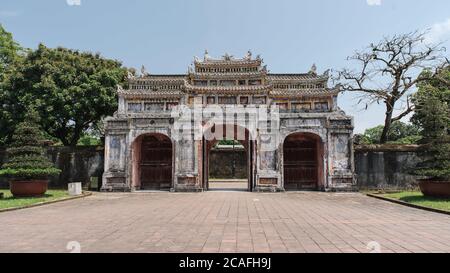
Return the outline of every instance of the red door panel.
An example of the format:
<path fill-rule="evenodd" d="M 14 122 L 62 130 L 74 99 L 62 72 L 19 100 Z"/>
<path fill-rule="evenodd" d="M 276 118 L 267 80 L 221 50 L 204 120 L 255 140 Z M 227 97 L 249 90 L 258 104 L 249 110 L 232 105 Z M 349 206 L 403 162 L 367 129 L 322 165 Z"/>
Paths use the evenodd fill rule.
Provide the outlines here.
<path fill-rule="evenodd" d="M 141 160 L 140 164 L 141 174 L 141 189 L 168 189 L 171 187 L 172 177 L 172 146 L 171 141 L 166 136 L 147 136 L 142 140 L 141 149 Z"/>
<path fill-rule="evenodd" d="M 286 190 L 315 190 L 318 186 L 318 161 L 317 144 L 316 140 L 297 137 L 295 136 L 289 136 L 286 140 L 283 147 L 284 161 L 284 186 Z"/>

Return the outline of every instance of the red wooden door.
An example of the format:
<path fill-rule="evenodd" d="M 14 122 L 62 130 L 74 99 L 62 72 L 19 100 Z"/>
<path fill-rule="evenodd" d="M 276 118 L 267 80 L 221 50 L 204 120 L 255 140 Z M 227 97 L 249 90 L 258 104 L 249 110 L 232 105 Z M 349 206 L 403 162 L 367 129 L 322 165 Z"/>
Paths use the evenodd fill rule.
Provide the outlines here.
<path fill-rule="evenodd" d="M 172 145 L 170 139 L 164 136 L 155 136 L 145 136 L 141 145 L 141 160 L 140 164 L 141 174 L 141 189 L 168 189 L 171 187 L 172 177 Z"/>
<path fill-rule="evenodd" d="M 285 142 L 283 147 L 284 161 L 284 186 L 286 190 L 315 190 L 318 186 L 318 161 L 317 144 L 315 140 L 311 139 L 300 139 L 293 137 L 288 137 Z"/>

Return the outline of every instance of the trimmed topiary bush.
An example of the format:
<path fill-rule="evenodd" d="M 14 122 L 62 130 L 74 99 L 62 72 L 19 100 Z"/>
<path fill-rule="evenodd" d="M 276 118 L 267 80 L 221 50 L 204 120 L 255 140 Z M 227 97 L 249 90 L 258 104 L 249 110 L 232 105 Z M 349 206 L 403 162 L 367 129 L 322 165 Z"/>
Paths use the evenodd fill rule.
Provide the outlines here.
<path fill-rule="evenodd" d="M 42 133 L 39 128 L 38 123 L 39 119 L 37 113 L 34 111 L 30 111 L 26 118 L 26 120 L 18 125 L 14 133 L 10 147 L 7 149 L 8 157 L 7 161 L 0 170 L 0 176 L 5 176 L 15 180 L 20 180 L 24 181 L 36 179 L 45 179 L 49 176 L 58 175 L 61 171 L 53 166 L 53 165 L 44 154 L 43 144 L 45 140 Z"/>

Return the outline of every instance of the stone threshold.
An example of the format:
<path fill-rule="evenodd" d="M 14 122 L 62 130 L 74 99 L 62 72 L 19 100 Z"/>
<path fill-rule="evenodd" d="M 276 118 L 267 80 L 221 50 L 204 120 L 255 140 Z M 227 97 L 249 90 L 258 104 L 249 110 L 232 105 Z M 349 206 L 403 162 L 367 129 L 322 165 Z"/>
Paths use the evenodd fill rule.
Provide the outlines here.
<path fill-rule="evenodd" d="M 448 211 L 432 208 L 413 204 L 396 199 L 389 198 L 381 196 L 380 195 L 367 193 L 366 195 L 370 197 L 386 201 L 414 208 L 432 212 L 443 214 L 450 215 L 450 211 Z"/>
<path fill-rule="evenodd" d="M 248 183 L 248 179 L 231 179 L 223 178 L 225 179 L 215 178 L 211 178 L 210 180 L 209 178 L 209 183 Z"/>

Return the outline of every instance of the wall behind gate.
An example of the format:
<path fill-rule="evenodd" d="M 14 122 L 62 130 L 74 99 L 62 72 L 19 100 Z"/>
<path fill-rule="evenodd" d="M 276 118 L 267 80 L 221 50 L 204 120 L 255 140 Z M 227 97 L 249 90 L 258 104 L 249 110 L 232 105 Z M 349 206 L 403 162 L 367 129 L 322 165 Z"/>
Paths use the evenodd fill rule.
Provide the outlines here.
<path fill-rule="evenodd" d="M 418 145 L 361 145 L 355 147 L 355 170 L 357 178 L 357 184 L 359 188 L 411 188 L 417 186 L 415 177 L 409 173 L 421 159 L 417 153 Z"/>
<path fill-rule="evenodd" d="M 415 178 L 407 173 L 415 164 L 421 160 L 417 154 L 417 146 L 411 145 L 372 145 L 368 146 L 355 146 L 355 169 L 358 182 L 357 183 L 360 188 L 408 188 L 415 185 Z M 92 178 L 100 178 L 103 172 L 104 151 L 103 147 L 84 146 L 82 147 L 47 147 L 47 154 L 48 156 L 62 172 L 59 176 L 51 179 L 50 187 L 66 187 L 68 182 L 82 182 L 86 188 L 89 184 Z M 210 177 L 214 178 L 246 178 L 247 174 L 246 161 L 246 153 L 244 149 L 238 149 L 233 152 L 228 149 L 212 149 L 210 156 Z M 0 149 L 0 166 L 7 156 L 4 149 Z M 0 187 L 7 187 L 7 182 L 5 178 L 0 178 Z M 234 166 L 234 177 L 233 176 L 233 164 Z"/>
<path fill-rule="evenodd" d="M 104 151 L 103 147 L 90 146 L 68 147 L 55 146 L 53 147 L 47 147 L 47 155 L 55 165 L 58 168 L 62 170 L 61 175 L 50 178 L 50 187 L 66 187 L 69 182 L 82 182 L 84 187 L 88 187 L 90 184 L 91 178 L 96 179 L 100 179 L 103 172 Z M 4 162 L 7 156 L 5 150 L 6 149 L 0 149 L 0 165 Z M 0 187 L 7 187 L 8 185 L 6 179 L 0 177 Z"/>
<path fill-rule="evenodd" d="M 235 148 L 234 150 L 229 148 L 214 148 L 210 151 L 209 164 L 209 170 L 210 178 L 214 178 L 243 179 L 247 178 L 247 156 L 246 152 L 244 148 Z"/>

